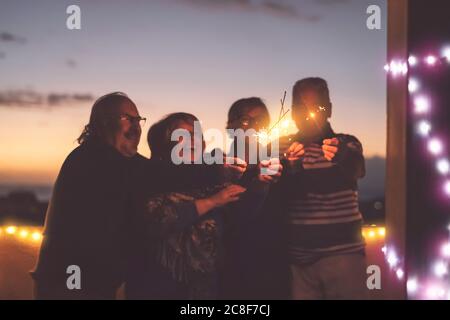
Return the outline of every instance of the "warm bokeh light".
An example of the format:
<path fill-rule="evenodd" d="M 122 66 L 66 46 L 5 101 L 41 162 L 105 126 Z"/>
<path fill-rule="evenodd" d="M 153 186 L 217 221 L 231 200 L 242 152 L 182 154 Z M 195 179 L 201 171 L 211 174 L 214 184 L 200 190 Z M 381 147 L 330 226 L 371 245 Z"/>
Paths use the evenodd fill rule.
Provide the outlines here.
<path fill-rule="evenodd" d="M 41 240 L 42 238 L 42 237 L 41 233 L 37 232 L 33 232 L 31 236 L 32 240 L 37 241 Z"/>
<path fill-rule="evenodd" d="M 35 241 L 39 241 L 42 240 L 42 232 L 37 230 L 32 230 L 29 228 L 25 227 L 9 226 L 5 227 L 7 228 L 0 228 L 0 234 L 4 232 L 9 235 L 13 235 L 21 239 L 27 239 Z M 366 239 L 373 240 L 383 240 L 386 234 L 385 227 L 376 226 L 375 224 L 370 226 L 364 226 L 362 229 L 362 234 Z"/>
<path fill-rule="evenodd" d="M 29 240 L 33 242 L 38 242 L 42 240 L 42 232 L 38 230 L 40 228 L 32 227 L 34 228 L 25 227 L 9 226 L 5 226 L 7 227 L 0 228 L 0 235 L 4 234 L 10 236 L 11 238 L 15 238 L 23 240 Z"/>
<path fill-rule="evenodd" d="M 362 234 L 365 239 L 370 241 L 375 240 L 384 240 L 386 232 L 385 227 L 375 226 L 377 225 L 373 225 L 369 226 L 364 226 L 362 230 Z"/>
<path fill-rule="evenodd" d="M 17 229 L 17 227 L 13 226 L 9 226 L 5 229 L 7 234 L 11 234 L 11 235 L 16 233 Z"/>
<path fill-rule="evenodd" d="M 29 232 L 27 230 L 23 229 L 19 232 L 19 236 L 22 238 L 26 238 L 28 236 Z"/>

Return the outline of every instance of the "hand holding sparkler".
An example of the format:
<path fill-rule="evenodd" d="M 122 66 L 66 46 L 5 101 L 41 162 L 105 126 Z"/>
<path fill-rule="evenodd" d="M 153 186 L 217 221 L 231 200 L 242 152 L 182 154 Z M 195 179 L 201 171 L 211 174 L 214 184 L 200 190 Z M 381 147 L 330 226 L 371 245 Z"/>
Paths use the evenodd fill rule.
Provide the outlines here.
<path fill-rule="evenodd" d="M 323 149 L 324 156 L 328 161 L 332 161 L 339 149 L 338 144 L 339 146 L 339 141 L 337 138 L 333 138 L 331 139 L 327 139 L 323 140 L 322 151 Z"/>
<path fill-rule="evenodd" d="M 258 176 L 258 180 L 261 182 L 266 183 L 274 183 L 278 181 L 281 176 L 283 168 L 283 167 L 278 158 L 273 158 L 269 160 L 262 160 L 259 165 L 260 173 Z"/>
<path fill-rule="evenodd" d="M 305 153 L 304 145 L 299 143 L 300 142 L 294 142 L 287 150 L 284 154 L 284 157 L 289 161 L 296 161 L 300 159 Z"/>

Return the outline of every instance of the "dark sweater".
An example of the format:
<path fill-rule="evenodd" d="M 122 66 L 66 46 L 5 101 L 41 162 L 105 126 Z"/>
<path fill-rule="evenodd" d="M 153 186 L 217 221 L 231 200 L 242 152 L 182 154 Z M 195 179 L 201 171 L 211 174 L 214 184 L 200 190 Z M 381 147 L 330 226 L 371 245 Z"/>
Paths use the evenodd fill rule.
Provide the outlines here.
<path fill-rule="evenodd" d="M 112 147 L 98 142 L 90 141 L 84 143 L 72 151 L 63 164 L 54 187 L 52 197 L 47 210 L 43 242 L 41 248 L 38 262 L 33 275 L 41 292 L 63 294 L 62 298 L 70 298 L 70 293 L 83 297 L 111 298 L 124 279 L 125 264 L 127 259 L 126 255 L 130 233 L 129 226 L 132 212 L 130 208 L 130 169 L 145 158 L 139 155 L 132 158 L 124 157 Z M 66 283 L 68 276 L 66 270 L 69 265 L 78 265 L 81 269 L 81 290 L 67 290 Z"/>
<path fill-rule="evenodd" d="M 289 171 L 289 164 L 286 163 L 286 170 L 281 184 L 284 192 L 282 201 L 285 209 L 287 221 L 288 249 L 291 263 L 303 264 L 312 262 L 325 256 L 338 254 L 355 253 L 364 253 L 365 244 L 361 234 L 362 218 L 358 205 L 357 180 L 364 175 L 364 162 L 361 143 L 354 136 L 342 134 L 335 134 L 329 124 L 320 136 L 311 139 L 298 134 L 280 139 L 280 149 L 283 153 L 294 140 L 305 145 L 305 153 L 302 157 L 297 168 Z M 331 162 L 325 159 L 321 148 L 324 139 L 330 139 L 335 138 L 339 139 L 338 152 Z"/>

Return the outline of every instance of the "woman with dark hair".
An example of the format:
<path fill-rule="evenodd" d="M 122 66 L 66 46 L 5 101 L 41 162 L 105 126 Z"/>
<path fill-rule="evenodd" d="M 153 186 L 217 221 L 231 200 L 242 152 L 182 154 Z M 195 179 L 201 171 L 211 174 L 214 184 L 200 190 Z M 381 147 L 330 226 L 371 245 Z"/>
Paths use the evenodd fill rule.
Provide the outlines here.
<path fill-rule="evenodd" d="M 279 240 L 273 237 L 274 231 L 279 229 L 279 221 L 266 210 L 268 204 L 266 200 L 263 206 L 252 206 L 248 208 L 247 214 L 254 217 L 251 224 L 245 229 L 240 228 L 226 234 L 224 238 L 224 268 L 221 279 L 222 287 L 222 297 L 226 299 L 241 299 L 245 300 L 266 299 L 278 299 L 284 296 L 280 293 L 280 270 L 272 266 L 284 263 L 277 255 L 272 254 L 278 249 L 273 246 Z M 233 142 L 228 155 L 237 155 L 240 147 L 245 151 L 244 157 L 249 164 L 241 180 L 245 183 L 257 174 L 261 161 L 259 153 L 260 146 L 253 133 L 264 129 L 268 130 L 270 125 L 270 117 L 268 109 L 262 99 L 257 97 L 239 99 L 232 104 L 228 113 L 227 129 L 233 129 Z M 248 131 L 244 139 L 239 140 L 236 130 Z M 248 161 L 252 156 L 251 152 L 256 152 L 256 158 L 253 154 L 254 162 Z M 238 145 L 245 142 L 245 149 Z M 251 146 L 252 142 L 256 146 Z"/>
<path fill-rule="evenodd" d="M 229 109 L 226 129 L 230 130 L 231 129 L 234 134 L 229 137 L 233 139 L 233 142 L 229 151 L 229 154 L 242 158 L 248 163 L 250 163 L 251 154 L 250 156 L 251 149 L 250 144 L 255 143 L 256 148 L 254 149 L 256 153 L 254 158 L 257 162 L 259 159 L 259 149 L 260 147 L 257 143 L 256 138 L 252 139 L 255 136 L 251 134 L 245 137 L 245 144 L 244 155 L 238 154 L 238 145 L 241 143 L 236 135 L 238 129 L 242 129 L 243 131 L 252 130 L 257 132 L 263 129 L 268 129 L 270 122 L 270 114 L 265 104 L 261 98 L 257 97 L 251 97 L 249 98 L 243 98 L 234 102 Z"/>
<path fill-rule="evenodd" d="M 194 116 L 184 113 L 176 113 L 168 116 L 151 127 L 148 136 L 149 145 L 152 153 L 150 171 L 157 176 L 158 185 L 152 187 L 151 192 L 147 186 L 147 195 L 142 195 L 138 209 L 146 227 L 142 232 L 143 243 L 151 244 L 145 249 L 149 254 L 144 269 L 139 276 L 134 272 L 135 281 L 128 281 L 127 296 L 131 298 L 175 299 L 214 299 L 219 297 L 219 274 L 221 266 L 223 234 L 229 232 L 230 225 L 225 226 L 224 221 L 229 215 L 242 215 L 242 222 L 239 226 L 246 226 L 246 214 L 250 206 L 258 205 L 264 197 L 267 185 L 257 178 L 246 188 L 224 180 L 223 165 L 210 165 L 200 164 L 194 165 L 182 164 L 177 166 L 172 163 L 172 147 L 184 141 L 172 141 L 171 136 L 176 129 L 183 129 L 190 133 L 191 138 L 194 133 L 194 122 L 199 120 Z M 197 156 L 191 147 L 190 154 L 192 161 Z M 201 140 L 201 148 L 203 154 L 205 145 Z"/>

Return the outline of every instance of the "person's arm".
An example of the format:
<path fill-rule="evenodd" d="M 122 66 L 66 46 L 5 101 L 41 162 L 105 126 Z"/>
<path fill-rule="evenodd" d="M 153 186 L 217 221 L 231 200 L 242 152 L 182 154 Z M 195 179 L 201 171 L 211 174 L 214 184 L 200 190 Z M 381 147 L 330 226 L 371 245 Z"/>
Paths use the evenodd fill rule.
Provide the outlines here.
<path fill-rule="evenodd" d="M 159 236 L 182 231 L 196 223 L 200 217 L 212 211 L 213 209 L 238 200 L 240 194 L 247 189 L 237 185 L 230 185 L 213 195 L 209 197 L 201 199 L 195 199 L 184 194 L 174 192 L 150 197 L 146 202 L 146 206 L 144 210 L 144 219 L 148 225 L 152 235 Z"/>

